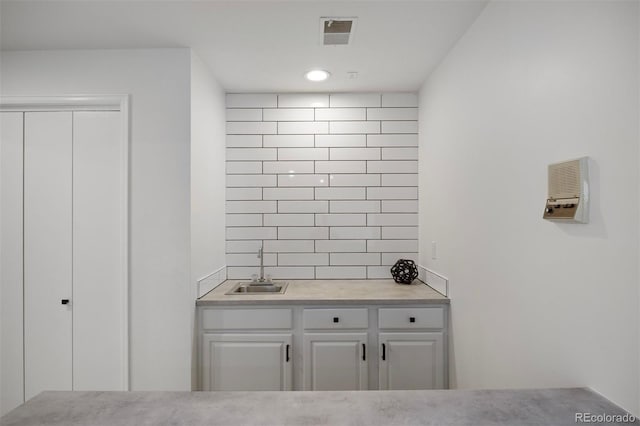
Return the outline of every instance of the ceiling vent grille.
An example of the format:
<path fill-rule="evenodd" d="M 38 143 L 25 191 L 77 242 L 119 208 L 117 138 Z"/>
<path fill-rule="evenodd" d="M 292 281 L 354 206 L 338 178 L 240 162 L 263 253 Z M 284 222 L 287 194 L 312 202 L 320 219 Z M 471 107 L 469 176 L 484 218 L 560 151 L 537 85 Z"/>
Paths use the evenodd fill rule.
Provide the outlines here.
<path fill-rule="evenodd" d="M 346 18 L 332 17 L 321 17 L 321 41 L 323 45 L 348 45 L 352 43 L 356 22 L 357 18 L 350 17 Z"/>

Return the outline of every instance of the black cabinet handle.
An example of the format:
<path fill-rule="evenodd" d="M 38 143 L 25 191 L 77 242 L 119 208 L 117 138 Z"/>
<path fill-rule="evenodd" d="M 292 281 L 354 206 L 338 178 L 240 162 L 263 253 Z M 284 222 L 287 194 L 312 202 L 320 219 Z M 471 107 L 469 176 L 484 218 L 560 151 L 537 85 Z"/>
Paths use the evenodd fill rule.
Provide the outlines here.
<path fill-rule="evenodd" d="M 339 321 L 339 317 L 333 317 L 333 321 L 334 323 L 338 323 Z"/>
<path fill-rule="evenodd" d="M 410 323 L 415 323 L 416 321 L 415 317 L 410 317 L 409 320 Z"/>
<path fill-rule="evenodd" d="M 382 344 L 382 359 L 383 361 L 386 360 L 386 346 L 383 342 Z"/>
<path fill-rule="evenodd" d="M 61 302 L 62 305 L 66 305 L 69 304 L 69 299 L 62 299 Z"/>
<path fill-rule="evenodd" d="M 362 360 L 365 361 L 366 361 L 366 348 L 365 343 L 362 343 Z"/>
<path fill-rule="evenodd" d="M 290 360 L 290 346 L 288 343 L 286 346 L 286 362 L 289 362 Z"/>

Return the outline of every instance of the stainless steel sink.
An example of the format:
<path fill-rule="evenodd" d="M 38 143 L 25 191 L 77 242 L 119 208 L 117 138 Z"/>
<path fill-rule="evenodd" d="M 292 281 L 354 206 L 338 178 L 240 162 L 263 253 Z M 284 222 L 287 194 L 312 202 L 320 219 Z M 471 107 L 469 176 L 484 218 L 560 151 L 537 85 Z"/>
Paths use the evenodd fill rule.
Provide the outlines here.
<path fill-rule="evenodd" d="M 256 282 L 238 282 L 232 289 L 226 293 L 227 295 L 250 294 L 262 293 L 271 294 L 283 294 L 286 290 L 288 283 L 284 282 L 254 283 Z"/>

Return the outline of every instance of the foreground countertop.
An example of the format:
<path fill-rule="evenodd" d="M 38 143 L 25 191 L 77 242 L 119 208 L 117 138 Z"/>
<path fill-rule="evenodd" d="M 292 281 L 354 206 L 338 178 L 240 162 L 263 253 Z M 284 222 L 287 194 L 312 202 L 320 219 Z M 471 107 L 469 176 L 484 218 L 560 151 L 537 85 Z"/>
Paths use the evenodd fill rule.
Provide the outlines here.
<path fill-rule="evenodd" d="M 288 288 L 284 294 L 255 294 L 225 295 L 240 280 L 227 280 L 196 301 L 197 305 L 258 304 L 292 304 L 296 303 L 309 304 L 329 303 L 336 304 L 378 304 L 435 303 L 448 304 L 450 300 L 417 279 L 410 285 L 403 285 L 395 283 L 392 279 L 383 279 L 381 280 L 281 280 L 288 282 Z"/>
<path fill-rule="evenodd" d="M 44 392 L 6 415 L 0 421 L 3 426 L 35 426 L 39 425 L 62 426 L 135 426 L 256 425 L 365 425 L 369 426 L 412 425 L 433 425 L 444 426 L 475 425 L 482 426 L 505 425 L 513 426 L 542 425 L 556 426 L 575 425 L 575 413 L 590 413 L 594 415 L 625 415 L 624 411 L 596 393 L 584 388 L 565 389 L 493 390 L 440 390 L 418 391 L 288 392 Z M 624 424 L 614 422 L 589 424 Z"/>

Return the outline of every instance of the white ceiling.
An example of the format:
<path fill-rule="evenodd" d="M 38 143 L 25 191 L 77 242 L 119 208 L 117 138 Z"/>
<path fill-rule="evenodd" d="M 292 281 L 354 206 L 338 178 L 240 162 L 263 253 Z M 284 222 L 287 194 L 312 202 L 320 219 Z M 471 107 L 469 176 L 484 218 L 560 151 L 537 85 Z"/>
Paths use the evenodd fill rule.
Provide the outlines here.
<path fill-rule="evenodd" d="M 325 91 L 415 91 L 484 8 L 487 0 L 401 1 L 226 1 L 21 1 L 0 2 L 0 47 L 4 50 L 192 47 L 210 68 L 219 82 L 228 92 Z M 348 46 L 321 46 L 319 33 L 321 16 L 358 16 L 358 21 L 352 44 Z M 309 83 L 302 77 L 306 70 L 320 68 L 331 71 L 332 77 L 324 83 Z M 356 80 L 347 78 L 347 71 L 356 71 L 360 74 Z"/>

